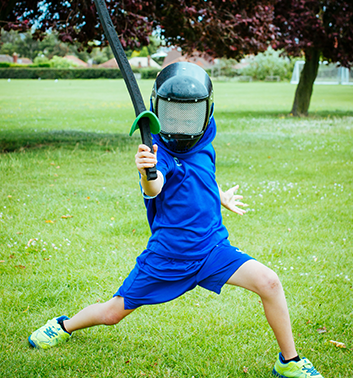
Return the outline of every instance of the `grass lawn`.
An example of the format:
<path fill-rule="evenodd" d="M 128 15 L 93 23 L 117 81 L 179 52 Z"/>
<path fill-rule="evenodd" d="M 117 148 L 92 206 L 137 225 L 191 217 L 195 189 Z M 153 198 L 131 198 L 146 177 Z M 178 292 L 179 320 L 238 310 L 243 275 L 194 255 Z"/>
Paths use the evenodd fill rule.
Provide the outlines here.
<path fill-rule="evenodd" d="M 70 316 L 89 304 L 110 299 L 134 265 L 134 261 L 144 248 L 150 235 L 133 159 L 140 136 L 126 137 L 135 116 L 122 80 L 60 81 L 0 80 L 0 240 L 0 308 L 1 342 L 0 377 L 228 377 L 270 377 L 278 349 L 257 296 L 240 288 L 224 287 L 220 296 L 199 288 L 170 303 L 141 308 L 114 327 L 101 326 L 77 332 L 68 343 L 46 351 L 32 350 L 28 345 L 27 336 L 50 318 L 64 314 Z M 237 183 L 249 210 L 243 217 L 223 211 L 231 242 L 277 272 L 284 286 L 291 315 L 298 352 L 312 361 L 325 378 L 351 378 L 353 369 L 353 263 L 352 259 L 353 243 L 353 86 L 315 86 L 309 118 L 299 119 L 288 116 L 296 87 L 286 83 L 215 83 L 214 85 L 218 134 L 213 144 L 217 153 L 217 179 L 224 190 Z M 144 98 L 148 100 L 153 81 L 140 81 Z M 337 347 L 332 341 L 344 343 L 345 348 Z"/>

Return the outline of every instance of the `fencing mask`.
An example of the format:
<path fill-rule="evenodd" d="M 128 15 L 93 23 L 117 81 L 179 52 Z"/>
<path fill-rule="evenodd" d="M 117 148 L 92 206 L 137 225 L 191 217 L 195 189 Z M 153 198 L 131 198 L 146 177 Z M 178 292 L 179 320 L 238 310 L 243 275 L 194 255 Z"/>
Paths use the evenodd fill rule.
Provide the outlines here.
<path fill-rule="evenodd" d="M 154 112 L 159 118 L 161 125 L 160 137 L 169 150 L 176 152 L 187 152 L 201 139 L 207 127 L 213 112 L 213 92 L 211 80 L 206 72 L 200 67 L 195 64 L 186 62 L 179 62 L 170 65 L 161 71 L 156 80 L 153 89 L 151 98 Z"/>

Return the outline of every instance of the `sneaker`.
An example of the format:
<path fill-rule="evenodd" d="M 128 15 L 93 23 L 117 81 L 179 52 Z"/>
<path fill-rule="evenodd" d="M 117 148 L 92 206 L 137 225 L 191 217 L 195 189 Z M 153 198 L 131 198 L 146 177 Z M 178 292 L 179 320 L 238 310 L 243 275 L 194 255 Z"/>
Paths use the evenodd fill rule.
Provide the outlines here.
<path fill-rule="evenodd" d="M 66 320 L 70 319 L 66 316 L 61 316 L 61 317 L 50 320 L 43 326 L 31 334 L 28 339 L 30 345 L 36 348 L 46 349 L 55 346 L 60 343 L 70 338 L 71 334 L 63 330 L 58 321 L 62 320 Z"/>
<path fill-rule="evenodd" d="M 281 352 L 275 364 L 272 372 L 274 376 L 281 378 L 323 378 L 321 374 L 316 370 L 311 362 L 307 358 L 302 358 L 299 362 L 291 361 L 287 363 L 283 363 L 283 358 Z"/>

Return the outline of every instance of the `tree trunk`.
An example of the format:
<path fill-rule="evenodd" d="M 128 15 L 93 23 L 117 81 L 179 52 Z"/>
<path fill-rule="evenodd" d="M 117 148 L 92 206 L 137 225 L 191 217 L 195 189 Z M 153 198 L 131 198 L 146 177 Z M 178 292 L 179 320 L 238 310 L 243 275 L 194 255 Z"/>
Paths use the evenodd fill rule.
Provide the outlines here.
<path fill-rule="evenodd" d="M 307 116 L 313 89 L 313 85 L 317 75 L 319 66 L 320 51 L 314 48 L 310 48 L 305 51 L 305 63 L 302 71 L 300 75 L 300 79 L 296 91 L 295 96 L 291 113 L 294 116 Z"/>

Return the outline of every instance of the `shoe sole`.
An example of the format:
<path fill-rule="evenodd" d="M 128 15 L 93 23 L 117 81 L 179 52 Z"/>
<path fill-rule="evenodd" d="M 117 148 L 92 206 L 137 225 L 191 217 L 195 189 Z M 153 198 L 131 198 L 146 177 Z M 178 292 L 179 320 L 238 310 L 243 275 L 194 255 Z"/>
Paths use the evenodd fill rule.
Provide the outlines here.
<path fill-rule="evenodd" d="M 273 368 L 272 373 L 273 375 L 279 378 L 286 378 L 286 377 L 280 374 Z"/>
<path fill-rule="evenodd" d="M 29 336 L 28 339 L 29 343 L 32 347 L 37 348 L 37 347 L 31 339 L 31 336 Z"/>

